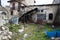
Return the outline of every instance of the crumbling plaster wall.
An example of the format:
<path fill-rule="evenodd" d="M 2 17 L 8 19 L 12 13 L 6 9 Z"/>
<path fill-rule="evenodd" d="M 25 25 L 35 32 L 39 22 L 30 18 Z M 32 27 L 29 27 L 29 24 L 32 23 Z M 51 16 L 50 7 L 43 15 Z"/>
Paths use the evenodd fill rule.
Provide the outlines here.
<path fill-rule="evenodd" d="M 48 23 L 52 23 L 54 20 L 57 10 L 58 6 L 56 5 L 52 5 L 54 6 L 35 6 L 27 7 L 25 8 L 25 12 L 26 12 L 35 8 L 38 8 L 38 10 L 44 10 L 44 12 L 38 12 L 33 15 L 32 18 L 34 21 L 35 22 L 37 22 L 37 14 L 46 14 L 46 22 Z M 49 14 L 52 13 L 53 15 L 53 20 L 49 20 Z"/>

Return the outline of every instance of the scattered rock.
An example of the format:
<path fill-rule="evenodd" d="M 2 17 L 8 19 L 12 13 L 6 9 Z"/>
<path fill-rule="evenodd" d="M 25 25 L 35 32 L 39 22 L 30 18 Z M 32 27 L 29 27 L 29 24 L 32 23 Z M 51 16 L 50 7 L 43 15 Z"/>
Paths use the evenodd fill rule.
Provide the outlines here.
<path fill-rule="evenodd" d="M 10 36 L 11 34 L 12 36 L 12 32 L 8 32 Z"/>
<path fill-rule="evenodd" d="M 8 35 L 8 38 L 11 39 L 11 37 L 12 36 Z"/>
<path fill-rule="evenodd" d="M 30 33 L 26 33 L 25 35 L 24 33 L 24 37 L 25 39 L 29 37 L 30 36 L 32 35 Z"/>
<path fill-rule="evenodd" d="M 4 40 L 9 38 L 7 36 L 3 36 L 2 39 Z"/>
<path fill-rule="evenodd" d="M 0 29 L 1 29 L 0 33 L 1 37 L 2 40 L 6 40 L 11 39 L 12 33 L 13 32 L 10 32 L 8 27 L 6 26 L 1 26 Z"/>
<path fill-rule="evenodd" d="M 55 28 L 54 24 L 53 26 L 52 24 L 52 28 Z"/>
<path fill-rule="evenodd" d="M 2 32 L 3 31 L 0 31 L 0 35 Z"/>
<path fill-rule="evenodd" d="M 18 30 L 21 35 L 24 31 L 24 27 L 22 27 L 22 28 Z"/>
<path fill-rule="evenodd" d="M 2 27 L 2 30 L 5 30 L 5 27 Z"/>

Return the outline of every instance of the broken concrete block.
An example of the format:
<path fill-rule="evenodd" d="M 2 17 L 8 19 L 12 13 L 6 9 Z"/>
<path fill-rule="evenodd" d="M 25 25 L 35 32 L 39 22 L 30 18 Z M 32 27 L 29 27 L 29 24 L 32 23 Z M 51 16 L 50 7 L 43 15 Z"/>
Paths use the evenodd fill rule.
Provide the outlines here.
<path fill-rule="evenodd" d="M 12 36 L 12 32 L 8 32 L 10 36 L 11 34 Z"/>
<path fill-rule="evenodd" d="M 11 37 L 12 36 L 8 35 L 8 38 L 11 39 Z"/>
<path fill-rule="evenodd" d="M 5 30 L 5 27 L 2 27 L 2 30 Z"/>
<path fill-rule="evenodd" d="M 18 30 L 21 35 L 24 31 L 24 27 L 22 27 L 22 28 Z"/>
<path fill-rule="evenodd" d="M 0 35 L 2 32 L 3 31 L 0 31 Z"/>
<path fill-rule="evenodd" d="M 8 39 L 8 37 L 7 36 L 3 36 L 2 39 Z"/>
<path fill-rule="evenodd" d="M 24 33 L 24 38 L 28 38 L 29 36 L 30 35 L 26 33 L 25 35 Z"/>

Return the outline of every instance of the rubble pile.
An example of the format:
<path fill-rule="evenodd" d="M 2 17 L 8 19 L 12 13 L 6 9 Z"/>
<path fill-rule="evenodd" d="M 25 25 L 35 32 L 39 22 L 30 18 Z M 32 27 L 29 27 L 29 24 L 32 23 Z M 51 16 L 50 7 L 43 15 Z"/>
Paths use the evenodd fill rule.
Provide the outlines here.
<path fill-rule="evenodd" d="M 11 39 L 12 35 L 12 32 L 10 32 L 8 27 L 6 26 L 0 26 L 0 40 L 7 40 Z"/>

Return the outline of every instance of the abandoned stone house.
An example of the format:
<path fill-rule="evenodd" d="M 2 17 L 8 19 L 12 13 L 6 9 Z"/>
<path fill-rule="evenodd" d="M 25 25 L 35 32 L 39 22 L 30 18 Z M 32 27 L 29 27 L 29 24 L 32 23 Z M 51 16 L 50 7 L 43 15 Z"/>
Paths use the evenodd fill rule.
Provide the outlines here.
<path fill-rule="evenodd" d="M 23 6 L 20 4 L 19 3 L 20 0 L 16 1 L 12 0 L 14 1 L 10 0 L 12 1 L 7 1 L 10 2 L 10 9 L 11 7 L 10 11 L 11 13 L 9 14 L 13 17 L 10 18 L 13 18 L 14 23 L 23 22 L 25 21 L 28 22 L 40 23 L 43 22 L 47 23 L 51 23 L 55 22 L 56 17 L 55 19 L 57 12 L 58 8 L 59 10 L 60 4 L 52 4 L 40 5 L 32 5 L 33 3 L 30 5 L 27 3 L 26 2 L 28 1 L 26 0 L 22 2 L 26 4 L 24 5 Z M 34 3 L 34 0 L 33 1 Z M 29 5 L 26 5 L 27 4 Z M 15 19 L 16 19 L 16 20 L 15 21 Z"/>
<path fill-rule="evenodd" d="M 58 8 L 60 5 L 60 4 L 49 4 L 45 5 L 37 5 L 25 7 L 25 10 L 28 14 L 30 10 L 30 14 L 33 14 L 31 18 L 34 22 L 38 22 L 45 21 L 47 23 L 53 23 L 57 12 Z M 34 10 L 35 8 L 39 9 L 35 12 L 33 11 L 32 13 L 31 10 Z M 26 15 L 27 15 L 27 14 L 26 13 Z"/>

